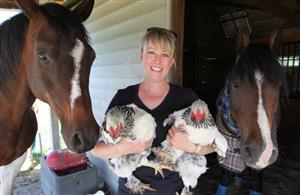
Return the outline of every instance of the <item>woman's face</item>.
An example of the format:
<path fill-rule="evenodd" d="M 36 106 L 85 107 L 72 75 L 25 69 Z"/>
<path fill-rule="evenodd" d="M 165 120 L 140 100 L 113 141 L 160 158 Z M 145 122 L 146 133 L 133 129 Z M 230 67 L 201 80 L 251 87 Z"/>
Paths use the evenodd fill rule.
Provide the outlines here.
<path fill-rule="evenodd" d="M 173 55 L 161 48 L 154 47 L 154 45 L 150 42 L 149 42 L 141 55 L 141 59 L 143 63 L 146 76 L 147 79 L 151 81 L 157 82 L 158 81 L 165 80 L 170 69 L 174 61 Z"/>

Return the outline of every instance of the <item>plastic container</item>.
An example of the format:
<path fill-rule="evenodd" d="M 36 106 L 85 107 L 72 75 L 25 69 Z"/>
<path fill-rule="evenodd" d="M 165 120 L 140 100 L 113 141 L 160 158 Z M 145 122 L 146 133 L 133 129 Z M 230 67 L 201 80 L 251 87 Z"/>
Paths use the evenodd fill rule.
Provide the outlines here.
<path fill-rule="evenodd" d="M 43 191 L 46 195 L 83 195 L 97 193 L 98 189 L 97 167 L 88 161 L 87 166 L 83 169 L 64 175 L 59 175 L 53 170 L 48 167 L 44 156 L 40 157 L 41 168 L 40 173 L 41 187 Z"/>

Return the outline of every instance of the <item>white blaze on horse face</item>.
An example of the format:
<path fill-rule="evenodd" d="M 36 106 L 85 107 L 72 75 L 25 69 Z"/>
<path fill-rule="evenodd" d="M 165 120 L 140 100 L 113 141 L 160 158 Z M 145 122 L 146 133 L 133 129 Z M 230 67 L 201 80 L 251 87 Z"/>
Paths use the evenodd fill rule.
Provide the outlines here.
<path fill-rule="evenodd" d="M 71 53 L 72 58 L 73 56 L 74 66 L 74 71 L 73 76 L 71 82 L 71 91 L 70 96 L 71 106 L 72 110 L 74 106 L 74 102 L 80 95 L 81 97 L 80 79 L 80 74 L 81 62 L 84 50 L 84 46 L 82 42 L 78 39 L 77 38 L 76 43 Z"/>
<path fill-rule="evenodd" d="M 267 116 L 266 111 L 263 105 L 262 92 L 263 76 L 260 71 L 256 71 L 255 74 L 256 82 L 258 89 L 258 103 L 257 112 L 258 118 L 257 116 L 258 125 L 260 129 L 262 136 L 263 139 L 266 145 L 265 149 L 262 153 L 257 163 L 256 164 L 257 166 L 263 168 L 267 166 L 273 150 L 273 143 L 271 139 L 271 137 L 269 121 Z"/>

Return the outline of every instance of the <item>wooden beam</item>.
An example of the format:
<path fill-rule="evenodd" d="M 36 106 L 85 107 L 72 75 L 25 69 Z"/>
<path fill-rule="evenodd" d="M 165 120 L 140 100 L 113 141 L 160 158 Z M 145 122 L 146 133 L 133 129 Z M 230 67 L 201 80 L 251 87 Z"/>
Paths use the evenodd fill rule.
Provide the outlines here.
<path fill-rule="evenodd" d="M 289 23 L 294 25 L 295 26 L 300 26 L 300 14 L 294 10 L 283 5 L 282 5 L 275 0 L 229 0 L 231 1 L 225 0 L 216 0 L 214 1 L 208 0 L 203 1 L 206 3 L 211 3 L 230 6 L 246 9 L 255 9 L 262 10 L 266 11 L 270 13 L 274 16 L 282 18 L 284 20 Z M 297 3 L 299 3 L 299 0 L 297 0 Z"/>
<path fill-rule="evenodd" d="M 174 83 L 180 85 L 182 85 L 183 59 L 183 49 L 184 29 L 184 16 L 185 0 L 172 0 L 171 3 L 172 1 L 171 7 L 172 5 L 171 14 L 171 29 L 178 35 L 176 44 L 176 66 L 175 71 L 172 77 L 173 84 Z"/>
<path fill-rule="evenodd" d="M 294 28 L 290 27 L 292 28 L 286 28 L 282 30 L 282 43 L 289 42 L 300 41 L 300 29 L 298 28 Z M 267 43 L 269 41 L 270 37 L 270 33 L 271 32 L 263 34 L 254 36 L 251 38 L 251 42 L 254 43 Z"/>
<path fill-rule="evenodd" d="M 273 0 L 247 0 L 250 1 L 258 7 L 270 13 L 274 16 L 280 17 L 281 18 L 287 22 L 296 26 L 300 26 L 300 14 L 289 8 L 280 4 Z"/>
<path fill-rule="evenodd" d="M 18 8 L 16 4 L 12 1 L 11 2 L 7 1 L 3 1 L 5 2 L 0 1 L 0 8 L 7 9 L 17 9 Z"/>
<path fill-rule="evenodd" d="M 258 7 L 251 4 L 246 3 L 245 4 L 243 0 L 242 1 L 238 0 L 239 1 L 233 0 L 230 1 L 226 0 L 201 0 L 203 1 L 199 1 L 207 4 L 214 4 L 226 6 L 239 8 L 244 9 L 261 9 L 259 8 Z"/>
<path fill-rule="evenodd" d="M 0 8 L 7 9 L 19 9 L 19 8 L 15 2 L 14 0 L 0 0 Z M 39 0 L 33 0 L 37 3 L 39 3 Z"/>
<path fill-rule="evenodd" d="M 300 5 L 300 0 L 295 0 L 295 2 L 296 2 L 299 7 Z"/>

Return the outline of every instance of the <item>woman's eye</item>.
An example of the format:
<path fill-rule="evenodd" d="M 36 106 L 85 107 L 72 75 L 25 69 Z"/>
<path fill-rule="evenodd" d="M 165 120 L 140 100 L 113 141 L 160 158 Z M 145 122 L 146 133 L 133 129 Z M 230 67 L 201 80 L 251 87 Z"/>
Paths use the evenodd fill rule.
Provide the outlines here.
<path fill-rule="evenodd" d="M 155 54 L 154 51 L 149 51 L 146 53 L 151 54 Z"/>
<path fill-rule="evenodd" d="M 170 56 L 167 54 L 162 54 L 162 57 L 167 58 Z"/>

